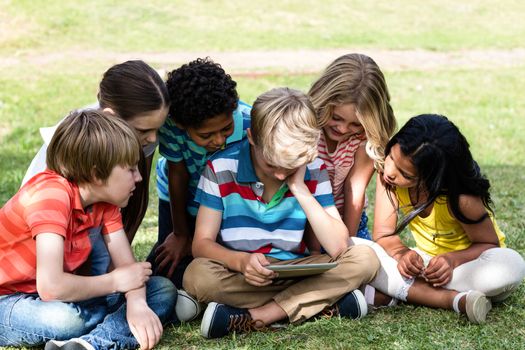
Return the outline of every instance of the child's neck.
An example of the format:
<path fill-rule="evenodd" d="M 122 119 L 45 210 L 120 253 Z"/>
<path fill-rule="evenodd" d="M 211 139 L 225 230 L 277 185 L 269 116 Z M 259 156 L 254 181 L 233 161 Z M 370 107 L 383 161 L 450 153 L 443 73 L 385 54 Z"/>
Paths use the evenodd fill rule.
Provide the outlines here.
<path fill-rule="evenodd" d="M 428 193 L 426 190 L 420 189 L 419 190 L 415 187 L 411 187 L 408 191 L 411 204 L 414 207 L 424 204 L 428 199 Z M 431 213 L 433 206 L 433 204 L 431 204 L 421 212 L 417 215 L 423 217 L 427 217 Z"/>
<path fill-rule="evenodd" d="M 323 129 L 324 140 L 325 139 L 326 148 L 328 152 L 328 153 L 332 153 L 337 149 L 338 141 L 337 141 L 330 139 L 324 131 Z"/>

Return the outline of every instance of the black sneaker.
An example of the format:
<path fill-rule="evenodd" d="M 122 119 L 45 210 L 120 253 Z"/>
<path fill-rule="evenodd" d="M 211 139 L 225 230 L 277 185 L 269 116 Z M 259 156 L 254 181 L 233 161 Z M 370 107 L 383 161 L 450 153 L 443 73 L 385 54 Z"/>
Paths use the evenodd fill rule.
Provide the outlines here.
<path fill-rule="evenodd" d="M 333 305 L 327 308 L 322 312 L 322 316 L 329 318 L 335 316 L 347 317 L 354 319 L 359 319 L 366 316 L 368 308 L 366 301 L 364 296 L 360 290 L 357 289 L 351 292 L 350 292 L 345 295 Z"/>
<path fill-rule="evenodd" d="M 63 341 L 51 340 L 46 343 L 44 350 L 94 350 L 93 346 L 84 340 L 79 338 L 74 338 L 67 341 Z"/>
<path fill-rule="evenodd" d="M 266 328 L 262 321 L 252 320 L 251 316 L 247 309 L 237 308 L 215 302 L 211 302 L 206 309 L 201 322 L 201 335 L 206 338 L 217 338 L 222 337 L 233 331 L 240 332 L 246 332 L 254 330 L 262 330 Z"/>

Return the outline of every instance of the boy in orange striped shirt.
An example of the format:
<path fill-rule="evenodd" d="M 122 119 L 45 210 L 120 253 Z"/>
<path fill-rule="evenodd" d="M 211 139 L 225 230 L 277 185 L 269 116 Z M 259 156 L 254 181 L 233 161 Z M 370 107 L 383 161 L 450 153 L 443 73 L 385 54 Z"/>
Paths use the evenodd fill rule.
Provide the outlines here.
<path fill-rule="evenodd" d="M 49 146 L 47 161 L 48 169 L 36 175 L 0 209 L 0 346 L 38 346 L 47 341 L 46 349 L 73 349 L 136 348 L 151 349 L 160 339 L 164 322 L 170 321 L 176 300 L 176 289 L 170 281 L 161 277 L 151 277 L 151 265 L 146 262 L 136 262 L 125 234 L 119 208 L 126 206 L 137 182 L 142 180 L 137 165 L 140 155 L 140 143 L 135 133 L 124 121 L 95 110 L 74 112 L 60 124 Z M 79 276 L 79 267 L 86 262 L 91 251 L 90 235 L 103 235 L 115 269 L 109 273 L 97 276 Z"/>

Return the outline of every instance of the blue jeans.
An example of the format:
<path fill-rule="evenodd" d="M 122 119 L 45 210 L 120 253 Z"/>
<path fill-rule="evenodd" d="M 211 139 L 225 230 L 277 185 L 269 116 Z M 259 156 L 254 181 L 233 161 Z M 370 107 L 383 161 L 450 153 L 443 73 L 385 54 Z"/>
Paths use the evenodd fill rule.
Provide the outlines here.
<path fill-rule="evenodd" d="M 115 293 L 104 297 L 100 297 L 78 302 L 42 301 L 37 294 L 16 293 L 0 296 L 0 346 L 39 346 L 51 339 L 64 340 L 80 337 L 88 342 L 96 349 L 111 349 L 138 348 L 139 344 L 131 333 L 126 317 L 126 300 L 123 293 Z M 177 295 L 176 289 L 170 281 L 162 277 L 151 277 L 147 284 L 147 302 L 149 306 L 159 317 L 163 324 L 174 321 L 174 311 Z"/>
<path fill-rule="evenodd" d="M 357 233 L 356 232 L 356 237 L 365 239 L 370 240 L 371 240 L 371 235 L 370 237 L 369 231 L 367 227 L 368 219 L 368 217 L 365 211 L 363 210 L 361 217 L 361 218 Z"/>

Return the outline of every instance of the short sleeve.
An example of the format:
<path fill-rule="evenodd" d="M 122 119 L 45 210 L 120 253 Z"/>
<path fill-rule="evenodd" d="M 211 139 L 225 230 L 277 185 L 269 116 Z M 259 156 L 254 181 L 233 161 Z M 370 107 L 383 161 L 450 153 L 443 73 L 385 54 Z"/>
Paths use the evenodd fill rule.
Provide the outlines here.
<path fill-rule="evenodd" d="M 183 160 L 183 156 L 181 146 L 184 142 L 184 132 L 176 126 L 174 121 L 169 117 L 164 124 L 159 130 L 159 150 L 160 154 L 170 161 L 175 163 L 179 162 Z"/>
<path fill-rule="evenodd" d="M 27 224 L 33 238 L 38 234 L 46 232 L 50 232 L 59 234 L 65 237 L 71 214 L 72 209 L 71 205 L 72 201 L 72 194 L 65 184 L 58 181 L 49 180 L 39 186 L 39 188 L 30 195 L 28 194 L 26 198 L 21 199 L 21 203 L 24 207 L 24 219 Z"/>
<path fill-rule="evenodd" d="M 218 182 L 217 176 L 213 168 L 213 163 L 210 161 L 208 161 L 199 181 L 195 198 L 195 201 L 201 205 L 217 210 L 222 211 L 224 210 L 222 199 Z"/>

